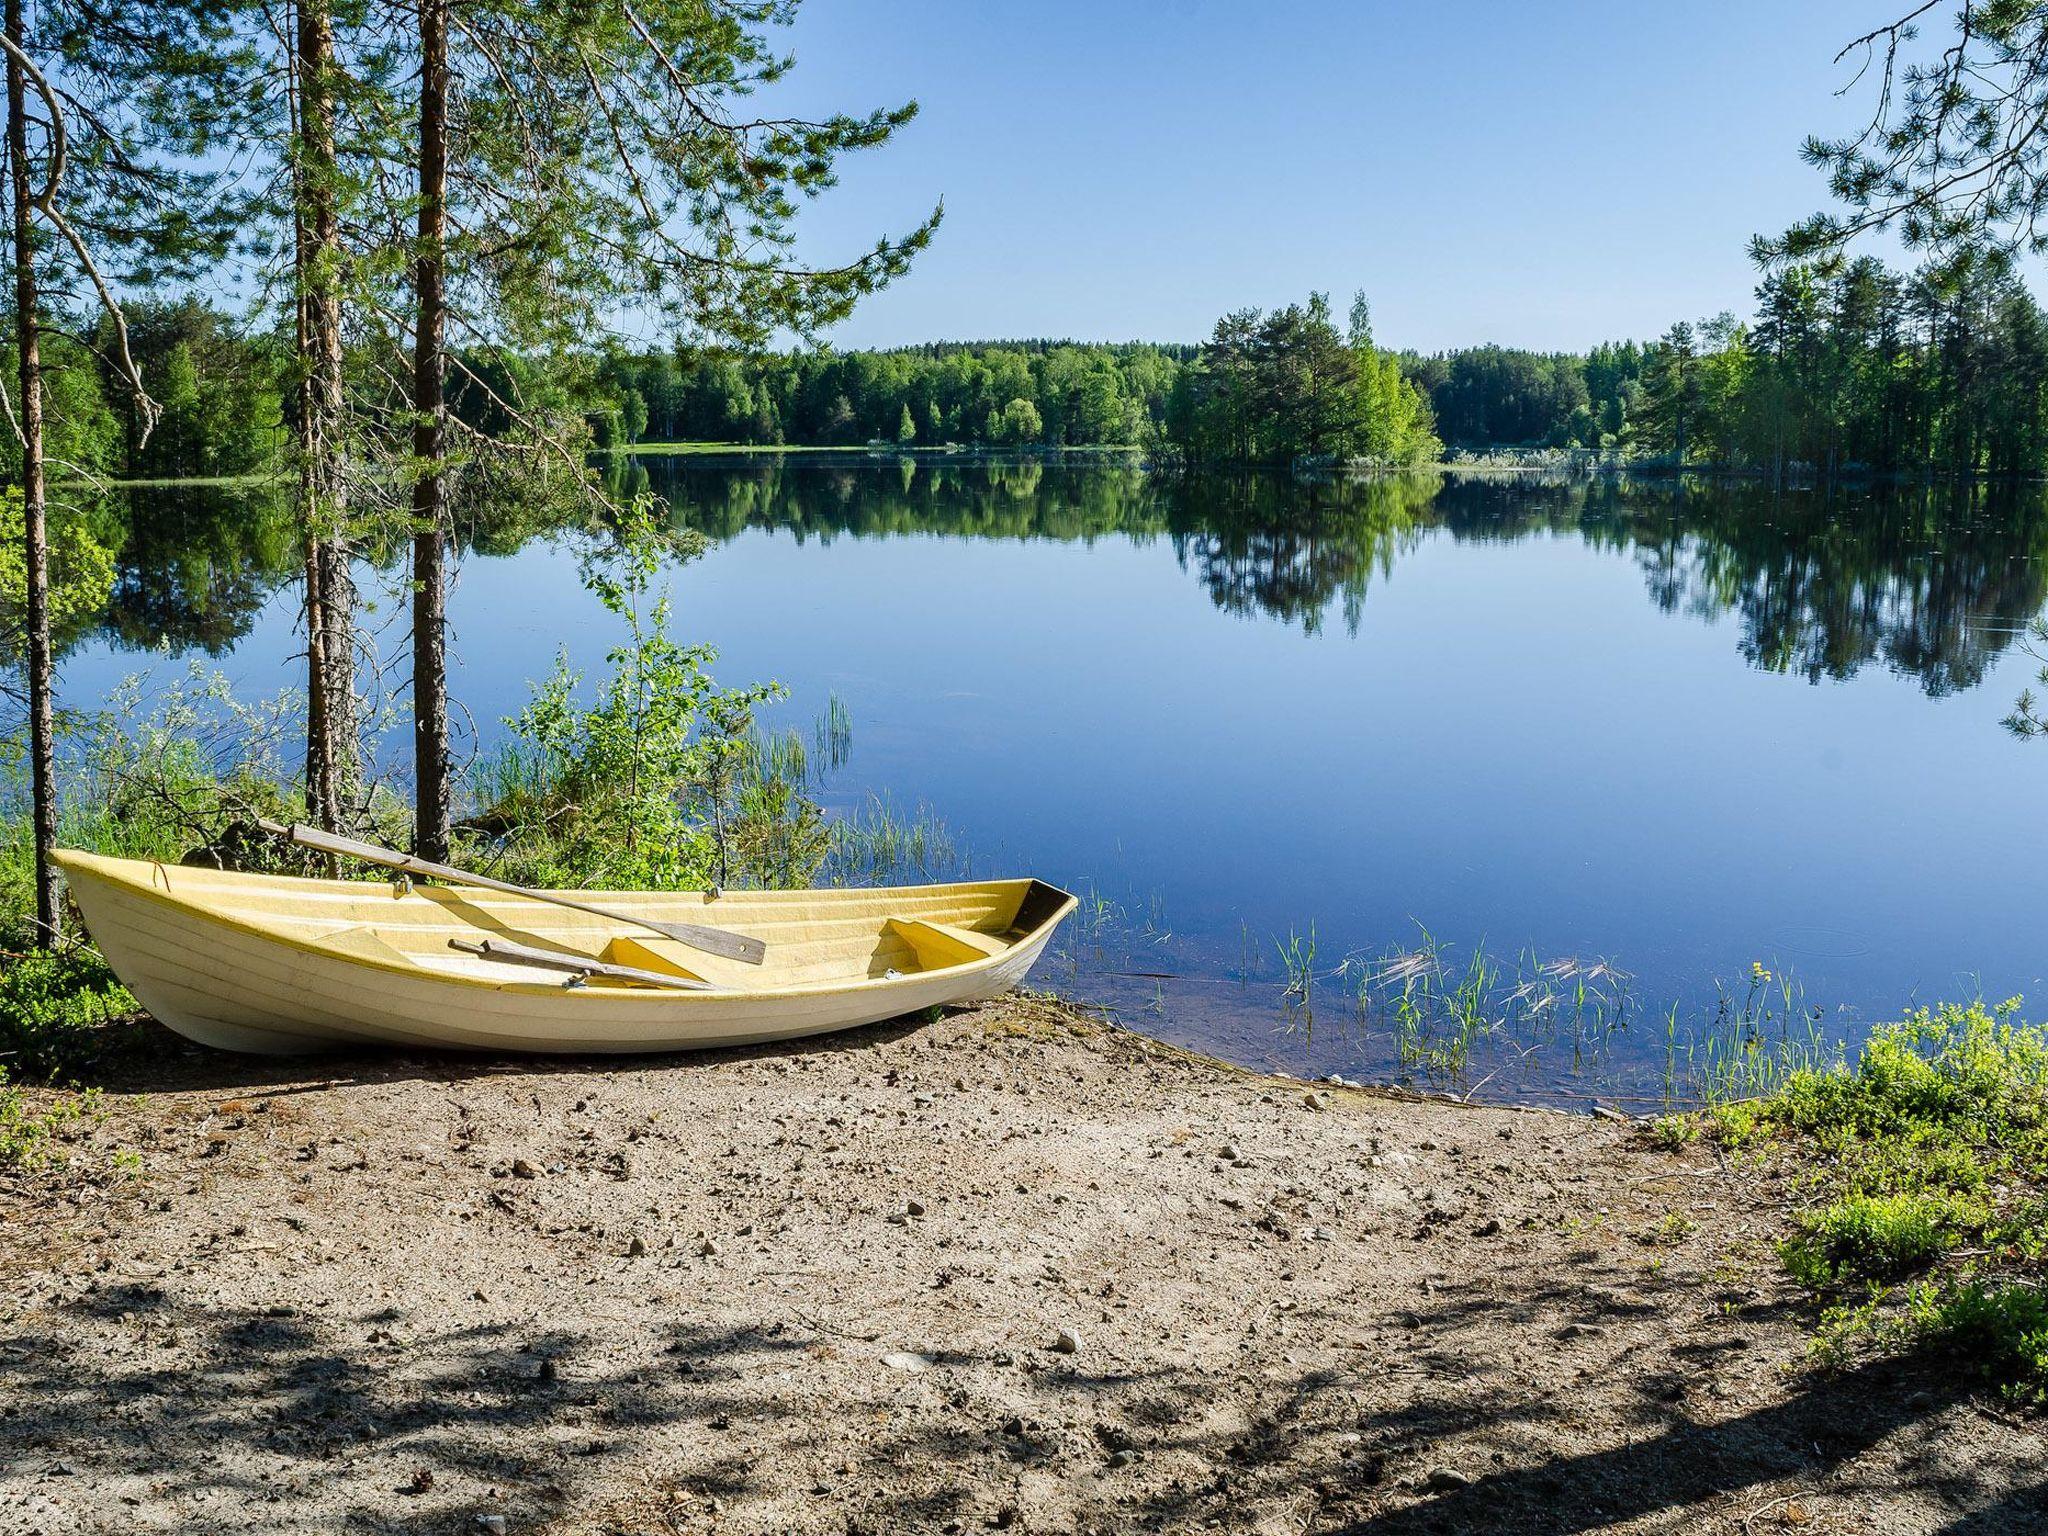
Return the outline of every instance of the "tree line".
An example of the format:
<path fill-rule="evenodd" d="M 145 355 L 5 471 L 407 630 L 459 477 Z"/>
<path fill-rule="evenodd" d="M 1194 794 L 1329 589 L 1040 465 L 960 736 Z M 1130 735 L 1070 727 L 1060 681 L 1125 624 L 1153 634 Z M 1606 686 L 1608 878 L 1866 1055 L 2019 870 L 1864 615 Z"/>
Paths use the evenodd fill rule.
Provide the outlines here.
<path fill-rule="evenodd" d="M 1728 312 L 1697 323 L 1680 321 L 1652 342 L 1607 344 L 1582 355 L 1488 347 L 1402 360 L 1409 377 L 1428 393 L 1443 437 L 1457 448 L 1482 453 L 1508 447 L 1584 450 L 1641 467 L 1702 467 L 1780 473 L 1796 467 L 1824 476 L 1853 473 L 2033 476 L 2048 462 L 2048 317 L 2007 265 L 1983 259 L 1946 260 L 1904 275 L 1864 257 L 1785 266 L 1766 273 L 1756 291 L 1756 312 L 1747 322 Z"/>
<path fill-rule="evenodd" d="M 497 442 L 519 427 L 506 399 L 549 400 L 559 429 L 606 447 L 682 442 L 823 446 L 1168 448 L 1205 462 L 1276 462 L 1307 454 L 1402 464 L 1438 454 L 1560 449 L 1636 466 L 1821 473 L 2038 475 L 2048 451 L 2048 319 L 2017 278 L 1988 264 L 1932 266 L 1907 276 L 1869 258 L 1775 270 L 1759 284 L 1755 316 L 1677 323 L 1655 340 L 1603 343 L 1584 353 L 1543 353 L 1488 344 L 1432 354 L 1388 353 L 1339 333 L 1323 301 L 1226 317 L 1206 344 L 1093 344 L 1046 340 L 936 344 L 871 351 L 744 351 L 695 346 L 512 357 L 500 350 L 460 348 L 447 410 L 466 435 Z M 112 357 L 109 321 L 79 338 L 53 330 L 43 358 L 52 456 L 88 471 L 130 478 L 203 478 L 265 471 L 291 452 L 292 338 L 188 297 L 132 301 L 126 308 L 130 351 L 158 400 L 154 430 L 147 433 Z M 0 438 L 0 474 L 18 468 L 20 443 Z"/>

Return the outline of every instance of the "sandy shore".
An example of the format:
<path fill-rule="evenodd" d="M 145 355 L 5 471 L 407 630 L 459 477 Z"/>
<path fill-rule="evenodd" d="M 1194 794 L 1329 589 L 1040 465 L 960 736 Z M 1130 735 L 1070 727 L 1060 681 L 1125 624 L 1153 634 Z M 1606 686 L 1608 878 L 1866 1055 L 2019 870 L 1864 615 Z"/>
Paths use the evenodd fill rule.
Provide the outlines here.
<path fill-rule="evenodd" d="M 1807 1315 L 1770 1254 L 1796 1185 L 1580 1116 L 1443 1106 L 1256 1077 L 1022 1000 L 925 1024 L 884 1026 L 790 1050 L 596 1064 L 373 1057 L 282 1064 L 175 1050 L 109 1084 L 110 1113 L 63 1176 L 0 1189 L 0 1532 L 1125 1532 L 2019 1531 L 2048 1523 L 2041 1425 L 1888 1362 L 1823 1375 L 1806 1365 Z M 114 1144 L 141 1148 L 139 1176 L 108 1171 Z"/>

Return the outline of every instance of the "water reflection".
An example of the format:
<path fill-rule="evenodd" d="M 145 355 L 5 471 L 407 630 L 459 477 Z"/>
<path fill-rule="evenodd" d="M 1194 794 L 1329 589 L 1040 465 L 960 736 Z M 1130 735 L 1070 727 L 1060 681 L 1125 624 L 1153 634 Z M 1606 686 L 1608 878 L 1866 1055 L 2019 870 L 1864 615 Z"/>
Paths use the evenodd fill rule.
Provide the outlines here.
<path fill-rule="evenodd" d="M 2040 989 L 2039 944 L 2013 915 L 2045 900 L 2036 749 L 2007 739 L 1996 724 L 2030 667 L 1995 668 L 2048 595 L 2048 521 L 2039 491 L 1774 492 L 1757 485 L 1425 475 L 1303 481 L 1273 474 L 1156 478 L 1129 464 L 800 458 L 621 460 L 606 466 L 618 491 L 658 491 L 716 550 L 677 582 L 692 637 L 720 642 L 730 678 L 780 677 L 802 711 L 841 695 L 859 723 L 858 776 L 834 811 L 856 813 L 868 794 L 938 809 L 978 869 L 1026 867 L 1092 895 L 1067 948 L 1081 992 L 1239 1060 L 1377 1076 L 1442 1075 L 1497 1096 L 1522 1075 L 1554 1068 L 1650 1090 L 1737 1069 L 1763 1040 L 1836 1042 L 1912 998 Z M 132 488 L 95 512 L 119 566 L 96 654 L 75 644 L 64 684 L 80 704 L 134 666 L 125 648 L 158 643 L 234 656 L 235 683 L 252 697 L 294 680 L 296 545 L 279 495 L 245 487 Z M 512 712 L 559 647 L 594 666 L 615 633 L 576 593 L 562 510 L 524 504 L 463 528 L 467 564 L 453 604 L 460 701 L 484 721 Z M 956 668 L 939 640 L 994 628 L 1030 636 Z M 1829 683 L 1895 674 L 1904 686 L 1787 688 L 1778 677 Z M 1795 973 L 1812 998 L 1773 991 Z"/>
<path fill-rule="evenodd" d="M 1763 485 L 1423 474 L 1314 481 L 1255 474 L 1157 478 L 1132 465 L 1025 462 L 746 462 L 734 464 L 623 458 L 606 467 L 615 491 L 651 490 L 669 499 L 676 520 L 722 543 L 749 529 L 774 529 L 799 540 L 907 535 L 1004 540 L 1165 539 L 1217 608 L 1317 632 L 1334 622 L 1356 633 L 1371 591 L 1429 536 L 1491 543 L 1561 535 L 1631 555 L 1656 608 L 1679 617 L 1738 616 L 1741 654 L 1756 668 L 1820 679 L 1847 679 L 1872 662 L 1914 677 L 1931 696 L 1972 688 L 2048 597 L 2048 522 L 2040 489 L 1915 487 L 1853 493 L 1775 492 Z M 276 487 L 195 485 L 117 491 L 96 519 L 118 538 L 116 585 L 98 634 L 122 647 L 168 646 L 220 654 L 246 635 L 262 606 L 297 576 L 297 551 L 285 496 Z M 548 518 L 505 512 L 462 530 L 471 552 L 502 557 L 563 530 Z"/>

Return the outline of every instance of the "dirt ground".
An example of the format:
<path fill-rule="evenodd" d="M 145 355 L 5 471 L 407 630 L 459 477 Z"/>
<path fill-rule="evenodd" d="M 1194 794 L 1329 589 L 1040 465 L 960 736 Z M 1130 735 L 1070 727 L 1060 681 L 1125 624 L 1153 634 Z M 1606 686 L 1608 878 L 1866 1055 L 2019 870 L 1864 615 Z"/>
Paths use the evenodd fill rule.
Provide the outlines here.
<path fill-rule="evenodd" d="M 1589 1117 L 1449 1106 L 1252 1076 L 1022 999 L 930 1023 L 886 1025 L 789 1049 L 625 1061 L 525 1062 L 383 1056 L 276 1063 L 169 1047 L 108 1085 L 110 1117 L 74 1151 L 73 1173 L 0 1187 L 0 1532 L 1125 1532 L 2007 1532 L 2048 1528 L 2048 1466 L 2039 1419 L 2003 1410 L 1899 1361 L 1822 1373 L 1807 1365 L 1803 1304 L 1778 1277 L 1770 1248 L 1796 1187 Z M 140 1173 L 105 1173 L 116 1144 L 140 1147 Z"/>

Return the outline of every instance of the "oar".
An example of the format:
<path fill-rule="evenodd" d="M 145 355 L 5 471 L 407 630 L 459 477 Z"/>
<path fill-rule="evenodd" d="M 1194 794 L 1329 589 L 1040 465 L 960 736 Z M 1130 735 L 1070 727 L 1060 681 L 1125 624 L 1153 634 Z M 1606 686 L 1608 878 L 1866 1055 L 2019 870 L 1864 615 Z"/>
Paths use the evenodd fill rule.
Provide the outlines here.
<path fill-rule="evenodd" d="M 259 820 L 262 830 L 298 845 L 342 857 L 352 858 L 437 880 L 485 888 L 645 928 L 705 952 L 757 965 L 765 959 L 765 945 L 761 940 L 720 929 L 687 923 L 671 923 L 587 904 L 560 894 L 525 888 L 491 877 L 428 861 L 363 841 L 334 834 L 301 824 L 285 825 Z"/>
<path fill-rule="evenodd" d="M 448 940 L 451 948 L 489 958 L 573 972 L 575 981 L 592 976 L 636 982 L 651 986 L 691 990 L 716 990 L 711 983 L 693 978 L 669 975 L 639 968 L 616 965 L 582 956 L 528 946 L 505 940 L 487 937 L 476 942 L 455 938 Z"/>

